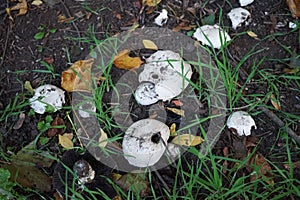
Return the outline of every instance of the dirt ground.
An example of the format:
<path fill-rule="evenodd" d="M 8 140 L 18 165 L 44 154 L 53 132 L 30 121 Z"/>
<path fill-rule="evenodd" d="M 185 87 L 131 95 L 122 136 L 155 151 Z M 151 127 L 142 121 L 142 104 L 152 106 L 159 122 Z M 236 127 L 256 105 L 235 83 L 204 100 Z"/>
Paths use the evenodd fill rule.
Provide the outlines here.
<path fill-rule="evenodd" d="M 240 84 L 244 83 L 254 63 L 264 58 L 264 62 L 260 65 L 258 69 L 266 69 L 272 74 L 280 73 L 286 66 L 283 61 L 289 62 L 290 54 L 285 50 L 284 46 L 288 47 L 298 55 L 300 51 L 299 38 L 299 31 L 292 32 L 287 23 L 294 21 L 285 2 L 280 0 L 257 1 L 245 7 L 251 12 L 251 18 L 248 24 L 233 30 L 230 21 L 226 15 L 233 7 L 239 7 L 238 1 L 213 0 L 209 1 L 181 0 L 162 1 L 154 11 L 147 15 L 148 7 L 141 13 L 142 5 L 140 0 L 127 1 L 123 0 L 110 1 L 106 0 L 96 1 L 45 0 L 43 4 L 39 6 L 31 5 L 32 0 L 28 0 L 28 14 L 16 17 L 17 12 L 12 12 L 13 21 L 9 19 L 4 9 L 16 4 L 6 0 L 0 0 L 0 57 L 0 78 L 1 82 L 0 89 L 0 109 L 2 110 L 11 103 L 17 94 L 25 93 L 24 99 L 30 96 L 23 87 L 24 81 L 30 81 L 34 88 L 46 83 L 60 86 L 60 77 L 45 73 L 35 72 L 33 70 L 47 69 L 39 62 L 53 60 L 54 73 L 59 74 L 69 67 L 71 63 L 85 58 L 91 47 L 87 40 L 78 41 L 73 38 L 86 38 L 89 34 L 90 29 L 98 39 L 104 39 L 126 30 L 134 23 L 138 23 L 140 27 L 151 27 L 156 26 L 153 22 L 159 11 L 164 8 L 170 11 L 168 23 L 163 27 L 172 29 L 182 22 L 192 27 L 202 24 L 201 20 L 210 13 L 215 13 L 217 22 L 222 8 L 222 25 L 228 29 L 231 36 L 235 38 L 228 48 L 231 63 L 236 64 L 254 47 L 258 52 L 254 54 L 242 65 L 240 75 Z M 1 136 L 1 146 L 4 152 L 16 152 L 35 139 L 38 134 L 37 124 L 45 115 L 26 116 L 23 126 L 16 130 L 12 128 L 18 119 L 18 115 L 9 117 L 7 121 L 2 121 L 0 126 Z M 260 114 L 260 118 L 257 122 L 258 129 L 254 132 L 261 136 L 262 141 L 258 147 L 261 153 L 266 156 L 270 155 L 271 151 L 279 153 L 283 150 L 280 144 L 284 143 L 283 138 L 277 138 L 277 134 L 280 127 L 264 114 Z M 300 116 L 300 94 L 293 88 L 287 88 L 282 85 L 278 85 L 282 109 L 291 114 Z M 269 89 L 269 84 L 256 84 L 254 80 L 247 85 L 247 94 L 255 93 L 266 94 Z M 59 15 L 76 18 L 73 23 L 61 23 L 57 20 Z M 224 135 L 216 145 L 216 149 L 221 148 L 228 145 L 228 138 Z M 294 152 L 292 160 L 296 161 L 300 160 L 300 154 L 296 152 L 295 143 L 290 152 Z M 38 40 L 33 37 L 41 30 L 46 33 L 45 38 Z M 300 122 L 292 124 L 293 130 L 300 135 Z M 247 34 L 240 35 L 238 34 L 250 30 L 256 34 L 256 38 L 251 37 Z M 65 119 L 64 113 L 56 113 L 52 116 L 59 116 Z M 280 162 L 281 158 L 271 157 L 271 161 Z M 300 170 L 295 170 L 296 175 L 300 178 Z M 24 111 L 28 114 L 30 107 L 26 106 Z M 194 8 L 195 14 L 191 13 L 188 8 Z M 182 33 L 187 34 L 187 30 L 181 30 Z M 67 130 L 72 131 L 69 123 Z M 53 168 L 48 171 L 52 176 Z M 272 34 L 279 34 L 275 37 L 269 35 Z M 68 103 L 71 97 L 67 94 Z M 25 101 L 21 97 L 18 102 Z M 46 194 L 52 196 L 53 191 Z M 59 149 L 53 148 L 59 154 Z M 253 77 L 261 78 L 258 74 Z M 57 31 L 51 34 L 52 29 Z M 240 106 L 245 106 L 242 102 Z M 276 149 L 272 149 L 275 145 Z"/>

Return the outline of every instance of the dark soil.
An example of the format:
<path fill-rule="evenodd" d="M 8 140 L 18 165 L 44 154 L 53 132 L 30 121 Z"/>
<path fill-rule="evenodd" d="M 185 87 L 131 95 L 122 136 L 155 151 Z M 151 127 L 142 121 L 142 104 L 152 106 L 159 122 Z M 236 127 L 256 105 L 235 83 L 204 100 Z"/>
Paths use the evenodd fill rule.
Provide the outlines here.
<path fill-rule="evenodd" d="M 169 11 L 169 19 L 164 28 L 172 29 L 184 20 L 190 26 L 201 25 L 204 17 L 211 13 L 215 13 L 217 22 L 222 8 L 222 26 L 226 27 L 232 37 L 237 36 L 229 46 L 228 50 L 230 62 L 235 66 L 253 47 L 256 52 L 241 66 L 239 84 L 243 85 L 251 71 L 254 63 L 264 60 L 258 68 L 268 71 L 270 75 L 281 73 L 286 66 L 283 62 L 288 63 L 291 56 L 284 46 L 289 47 L 291 51 L 299 54 L 300 50 L 299 39 L 299 31 L 292 32 L 288 26 L 288 22 L 295 21 L 284 1 L 275 0 L 263 1 L 257 1 L 246 7 L 250 12 L 252 16 L 248 26 L 244 25 L 235 31 L 231 27 L 230 22 L 226 15 L 232 7 L 239 7 L 238 1 L 231 1 L 231 6 L 227 1 L 213 0 L 204 5 L 194 0 L 178 0 L 162 1 L 154 11 L 147 15 L 148 7 L 141 13 L 142 6 L 140 0 L 128 1 L 123 0 L 113 1 L 106 0 L 94 1 L 47 0 L 40 6 L 31 5 L 32 0 L 28 1 L 28 14 L 21 16 L 16 16 L 17 11 L 12 12 L 15 21 L 11 21 L 3 10 L 15 4 L 5 0 L 0 0 L 0 58 L 0 78 L 1 82 L 0 89 L 0 109 L 4 110 L 8 105 L 12 104 L 17 94 L 22 94 L 16 103 L 20 105 L 28 104 L 15 111 L 22 111 L 27 115 L 21 129 L 12 129 L 18 118 L 18 114 L 13 114 L 1 122 L 0 129 L 1 148 L 8 155 L 18 152 L 23 147 L 35 139 L 38 134 L 37 123 L 45 118 L 46 115 L 27 116 L 30 110 L 27 100 L 32 96 L 23 87 L 24 81 L 30 81 L 33 89 L 46 83 L 60 86 L 60 77 L 51 74 L 36 72 L 32 70 L 48 70 L 39 63 L 53 57 L 54 74 L 60 74 L 70 66 L 75 61 L 85 59 L 92 45 L 85 40 L 75 40 L 74 38 L 87 38 L 92 33 L 100 40 L 112 36 L 128 29 L 134 22 L 139 23 L 140 27 L 151 27 L 156 26 L 153 22 L 159 11 L 164 8 Z M 280 127 L 261 111 L 255 110 L 259 114 L 256 121 L 258 129 L 253 131 L 261 141 L 257 149 L 270 160 L 278 163 L 280 168 L 284 169 L 285 153 L 285 140 L 278 135 Z M 300 115 L 300 94 L 296 84 L 291 82 L 289 87 L 278 84 L 282 110 L 293 115 Z M 257 74 L 249 82 L 244 94 L 260 94 L 265 95 L 271 90 L 267 82 L 257 84 L 255 79 L 261 79 L 261 75 Z M 222 155 L 221 149 L 227 146 L 231 146 L 229 137 L 225 133 L 216 145 L 215 152 Z M 291 142 L 292 162 L 300 161 L 299 147 Z M 61 154 L 61 149 L 54 138 L 48 147 L 53 153 L 57 153 L 60 158 Z M 62 14 L 68 17 L 76 17 L 74 23 L 58 23 L 58 16 Z M 147 118 L 150 114 L 144 112 L 148 109 L 136 107 L 133 112 L 140 118 Z M 73 132 L 64 111 L 52 114 L 53 118 L 59 116 L 64 119 L 67 124 L 67 132 Z M 34 40 L 34 35 L 40 31 L 38 27 L 42 27 L 47 34 L 42 40 Z M 287 121 L 291 128 L 300 136 L 300 122 L 293 122 Z M 167 171 L 163 177 L 171 188 L 172 185 L 172 171 Z M 240 35 L 238 34 L 250 30 L 257 34 L 257 39 L 246 34 Z M 54 189 L 44 195 L 48 198 L 53 198 Z M 195 15 L 190 13 L 186 8 L 195 8 Z M 300 170 L 294 170 L 295 176 L 300 178 Z M 49 176 L 53 176 L 54 163 L 49 172 Z M 67 94 L 67 104 L 70 105 L 71 95 Z M 50 29 L 56 29 L 55 33 L 48 33 Z M 161 185 L 157 184 L 155 188 L 160 190 Z M 246 106 L 241 101 L 240 106 Z M 181 32 L 185 34 L 188 32 L 183 30 Z M 275 157 L 274 154 L 283 156 Z M 204 108 L 203 114 L 207 114 Z M 281 119 L 285 120 L 281 114 Z M 192 159 L 187 156 L 187 160 Z M 153 179 L 158 182 L 158 178 Z"/>

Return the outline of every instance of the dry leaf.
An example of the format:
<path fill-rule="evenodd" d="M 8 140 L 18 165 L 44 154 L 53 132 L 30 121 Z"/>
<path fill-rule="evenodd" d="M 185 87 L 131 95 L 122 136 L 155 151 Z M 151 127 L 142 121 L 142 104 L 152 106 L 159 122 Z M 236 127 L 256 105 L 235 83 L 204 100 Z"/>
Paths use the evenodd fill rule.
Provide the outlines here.
<path fill-rule="evenodd" d="M 74 145 L 71 138 L 69 137 L 73 137 L 73 134 L 71 133 L 67 134 L 69 133 L 66 133 L 62 135 L 58 135 L 59 137 L 59 144 L 63 147 L 67 149 L 71 149 L 75 146 Z"/>
<path fill-rule="evenodd" d="M 176 128 L 176 123 L 173 123 L 170 128 L 170 136 L 176 136 L 177 135 Z"/>
<path fill-rule="evenodd" d="M 256 35 L 258 34 L 256 34 L 252 31 L 247 31 L 247 33 L 250 37 L 255 38 L 259 37 Z"/>
<path fill-rule="evenodd" d="M 200 144 L 205 141 L 204 140 L 202 137 L 189 134 L 183 134 L 179 135 L 173 138 L 174 139 L 170 142 L 172 143 L 184 146 L 195 146 Z"/>
<path fill-rule="evenodd" d="M 145 4 L 149 6 L 150 7 L 154 7 L 158 5 L 161 1 L 162 0 L 142 0 L 142 4 Z"/>
<path fill-rule="evenodd" d="M 92 79 L 91 72 L 92 66 L 94 62 L 94 59 L 90 59 L 86 60 L 80 60 L 76 62 L 68 69 L 62 72 L 61 81 L 61 87 L 65 89 L 65 90 L 69 92 L 76 91 L 86 91 L 90 92 L 91 90 L 91 77 Z"/>
<path fill-rule="evenodd" d="M 99 145 L 97 146 L 101 147 L 105 147 L 107 145 L 107 141 L 108 137 L 107 134 L 102 130 L 104 129 L 100 129 L 100 133 L 101 133 L 100 137 L 98 141 L 99 141 Z"/>
<path fill-rule="evenodd" d="M 130 70 L 133 69 L 140 67 L 140 65 L 144 62 L 138 57 L 130 57 L 129 55 L 130 51 L 128 50 L 124 50 L 119 53 L 119 54 L 115 56 L 114 60 L 114 64 L 117 68 Z"/>
<path fill-rule="evenodd" d="M 32 94 L 34 94 L 34 90 L 31 85 L 32 84 L 28 81 L 25 81 L 24 86 L 24 88 Z"/>
<path fill-rule="evenodd" d="M 44 3 L 40 0 L 34 0 L 32 3 L 32 5 L 39 6 L 43 4 Z"/>
<path fill-rule="evenodd" d="M 184 117 L 185 116 L 184 111 L 185 110 L 180 109 L 167 107 L 166 109 L 180 116 Z"/>
<path fill-rule="evenodd" d="M 186 21 L 185 23 L 184 21 L 180 23 L 175 27 L 174 26 L 173 31 L 177 32 L 181 30 L 185 30 L 188 31 L 195 27 L 195 26 L 186 25 Z"/>
<path fill-rule="evenodd" d="M 25 15 L 27 13 L 28 9 L 27 3 L 26 0 L 19 0 L 19 3 L 16 5 L 10 8 L 7 8 L 6 10 L 12 20 L 10 13 L 12 12 L 10 11 L 19 10 L 19 14 L 18 12 L 17 16 L 21 15 Z"/>
<path fill-rule="evenodd" d="M 300 0 L 286 0 L 286 2 L 293 17 L 297 19 L 299 16 L 300 18 Z"/>
<path fill-rule="evenodd" d="M 248 164 L 252 167 L 248 167 L 247 170 L 251 173 L 253 173 L 253 175 L 250 176 L 250 181 L 252 182 L 256 180 L 256 179 L 263 178 L 264 181 L 271 185 L 274 185 L 274 181 L 272 172 L 272 169 L 266 159 L 261 153 L 257 152 L 249 159 Z M 255 172 L 254 174 L 253 172 L 256 167 L 259 167 L 259 169 L 256 174 Z M 247 153 L 249 154 L 252 152 L 250 151 Z"/>
<path fill-rule="evenodd" d="M 280 110 L 281 110 L 280 102 L 277 100 L 274 94 L 271 94 L 270 99 L 270 100 L 272 104 L 275 108 L 275 109 Z"/>
<path fill-rule="evenodd" d="M 153 41 L 149 40 L 142 40 L 142 42 L 145 48 L 147 49 L 158 50 L 158 47 L 157 46 Z"/>
<path fill-rule="evenodd" d="M 66 16 L 62 14 L 61 13 L 58 17 L 58 23 L 68 23 L 72 21 L 73 19 L 74 21 L 74 17 L 66 18 Z"/>
<path fill-rule="evenodd" d="M 53 137 L 58 134 L 63 134 L 64 132 L 64 128 L 51 128 L 49 129 L 47 134 L 49 138 Z M 65 124 L 63 119 L 59 117 L 57 117 L 52 121 L 51 126 L 64 126 Z"/>
<path fill-rule="evenodd" d="M 174 99 L 176 100 L 172 100 L 171 103 L 175 104 L 175 105 L 180 107 L 184 105 L 183 104 L 180 100 Z"/>

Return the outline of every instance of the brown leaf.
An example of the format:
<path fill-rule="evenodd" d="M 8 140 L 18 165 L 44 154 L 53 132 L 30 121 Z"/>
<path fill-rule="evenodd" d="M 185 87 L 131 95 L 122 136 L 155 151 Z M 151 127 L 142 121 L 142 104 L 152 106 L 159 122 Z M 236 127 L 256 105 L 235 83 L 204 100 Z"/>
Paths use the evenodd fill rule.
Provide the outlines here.
<path fill-rule="evenodd" d="M 68 23 L 72 21 L 73 19 L 74 21 L 74 17 L 67 18 L 65 15 L 61 14 L 59 15 L 58 16 L 58 23 Z"/>
<path fill-rule="evenodd" d="M 92 79 L 91 72 L 92 66 L 94 62 L 94 59 L 90 59 L 86 60 L 80 60 L 76 62 L 68 69 L 62 72 L 61 81 L 61 87 L 65 89 L 65 90 L 69 92 L 76 91 L 85 91 L 90 92 L 91 90 L 91 77 Z"/>
<path fill-rule="evenodd" d="M 47 134 L 49 138 L 56 136 L 58 134 L 63 134 L 64 132 L 64 128 L 51 128 L 49 129 Z M 63 119 L 59 117 L 57 117 L 52 121 L 51 126 L 64 126 L 65 124 Z"/>
<path fill-rule="evenodd" d="M 299 16 L 300 18 L 300 0 L 286 0 L 286 2 L 293 17 L 297 19 L 298 19 Z"/>
<path fill-rule="evenodd" d="M 177 32 L 181 30 L 185 30 L 188 31 L 195 27 L 196 26 L 191 26 L 186 24 L 186 22 L 183 22 L 179 23 L 175 28 L 174 26 L 173 31 Z"/>
<path fill-rule="evenodd" d="M 264 181 L 271 185 L 275 184 L 274 183 L 273 175 L 271 171 L 272 171 L 272 169 L 266 159 L 261 153 L 257 152 L 255 152 L 253 156 L 249 159 L 248 164 L 251 166 L 246 169 L 251 173 L 253 173 L 255 168 L 259 167 L 259 169 L 257 172 L 250 176 L 250 181 L 252 182 L 256 180 L 257 179 L 263 178 Z M 251 152 L 252 151 L 249 151 L 249 155 Z"/>
<path fill-rule="evenodd" d="M 19 10 L 19 14 L 18 12 L 17 16 L 24 15 L 27 13 L 28 9 L 27 3 L 26 0 L 19 0 L 19 3 L 16 5 L 10 8 L 8 8 L 7 12 L 11 13 L 10 12 L 10 11 Z"/>
<path fill-rule="evenodd" d="M 171 142 L 172 143 L 184 146 L 195 146 L 200 144 L 205 141 L 204 140 L 202 137 L 189 134 L 180 134 L 182 135 L 175 136 Z"/>
<path fill-rule="evenodd" d="M 274 94 L 271 94 L 270 96 L 270 100 L 275 109 L 280 110 L 281 110 L 281 107 L 279 102 L 276 98 Z"/>
<path fill-rule="evenodd" d="M 114 60 L 114 64 L 117 68 L 130 70 L 133 69 L 141 67 L 139 66 L 144 62 L 138 57 L 130 57 L 129 55 L 130 51 L 128 50 L 124 50 L 119 53 L 119 54 L 115 56 Z"/>
<path fill-rule="evenodd" d="M 150 7 L 154 7 L 158 5 L 161 1 L 162 0 L 142 0 L 142 4 L 145 4 Z"/>

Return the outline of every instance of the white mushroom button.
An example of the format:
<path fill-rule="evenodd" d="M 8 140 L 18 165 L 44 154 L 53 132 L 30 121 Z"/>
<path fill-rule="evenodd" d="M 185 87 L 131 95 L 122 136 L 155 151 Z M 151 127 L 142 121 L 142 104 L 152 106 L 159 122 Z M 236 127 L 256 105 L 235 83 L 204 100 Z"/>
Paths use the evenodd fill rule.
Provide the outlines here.
<path fill-rule="evenodd" d="M 154 23 L 158 25 L 158 26 L 162 26 L 167 23 L 168 17 L 168 13 L 166 9 L 162 9 L 162 11 L 155 19 Z"/>
<path fill-rule="evenodd" d="M 152 82 L 155 86 L 153 91 L 156 93 L 155 98 L 165 101 L 173 98 L 179 95 L 188 85 L 190 79 L 192 75 L 192 70 L 191 65 L 186 62 L 181 58 L 179 54 L 169 50 L 164 51 L 158 51 L 153 54 L 148 58 L 146 60 L 146 64 L 144 64 L 144 70 L 140 73 L 139 78 L 139 82 Z"/>
<path fill-rule="evenodd" d="M 231 40 L 231 39 L 227 32 L 222 29 L 217 25 L 212 25 L 214 26 L 209 25 L 205 25 L 196 29 L 195 33 L 193 35 L 194 39 L 195 38 L 203 44 L 215 48 L 219 49 L 225 44 L 229 41 Z"/>
<path fill-rule="evenodd" d="M 168 126 L 161 122 L 157 120 L 153 119 L 142 119 L 132 124 L 127 130 L 124 137 L 122 144 L 123 152 L 125 157 L 131 165 L 138 167 L 144 167 L 151 166 L 158 162 L 162 155 L 164 154 L 169 136 L 170 136 L 170 132 Z"/>
<path fill-rule="evenodd" d="M 33 108 L 36 113 L 42 114 L 46 112 L 47 105 L 48 106 L 52 107 L 52 108 L 54 112 L 62 108 L 62 106 L 65 102 L 65 98 L 64 91 L 53 85 L 47 84 L 34 89 L 35 93 L 33 97 L 29 99 L 30 104 L 31 108 Z"/>
<path fill-rule="evenodd" d="M 241 26 L 241 24 L 247 20 L 250 15 L 250 12 L 247 10 L 243 8 L 235 8 L 233 9 L 227 14 L 230 19 L 232 23 L 232 28 L 235 29 L 240 26 Z"/>
<path fill-rule="evenodd" d="M 247 136 L 251 135 L 251 128 L 254 127 L 255 129 L 257 128 L 254 120 L 247 112 L 241 111 L 236 111 L 238 112 L 233 112 L 229 117 L 227 121 L 227 125 L 229 129 L 234 129 L 232 130 L 240 136 L 244 136 L 243 135 Z"/>

